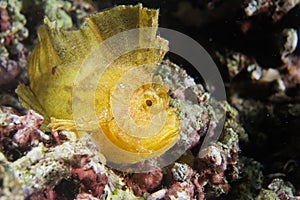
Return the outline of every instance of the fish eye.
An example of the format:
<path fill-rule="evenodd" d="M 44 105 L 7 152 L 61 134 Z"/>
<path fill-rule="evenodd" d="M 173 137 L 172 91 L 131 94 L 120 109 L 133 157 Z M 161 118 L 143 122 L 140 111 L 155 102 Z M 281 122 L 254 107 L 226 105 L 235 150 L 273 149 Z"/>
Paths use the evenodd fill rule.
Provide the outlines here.
<path fill-rule="evenodd" d="M 150 107 L 151 105 L 152 107 L 152 101 L 148 99 L 147 101 L 146 99 L 146 105 Z"/>

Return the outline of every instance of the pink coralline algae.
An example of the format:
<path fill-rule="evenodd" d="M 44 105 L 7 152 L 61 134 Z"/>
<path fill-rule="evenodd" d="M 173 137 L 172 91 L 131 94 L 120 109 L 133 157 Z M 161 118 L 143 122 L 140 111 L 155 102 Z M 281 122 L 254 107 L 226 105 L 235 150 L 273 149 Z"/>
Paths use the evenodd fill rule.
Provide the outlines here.
<path fill-rule="evenodd" d="M 136 196 L 142 196 L 144 193 L 153 191 L 155 189 L 160 185 L 163 178 L 163 174 L 161 170 L 155 170 L 147 173 L 137 174 L 139 173 L 134 174 L 131 176 L 129 175 L 126 179 L 125 177 L 125 181 L 128 187 L 133 191 Z"/>
<path fill-rule="evenodd" d="M 3 33 L 7 32 L 11 28 L 11 24 L 9 15 L 6 9 L 1 7 L 0 8 L 0 32 Z M 6 46 L 8 46 L 11 42 L 14 36 L 12 35 L 7 35 L 4 39 L 3 44 Z"/>
<path fill-rule="evenodd" d="M 0 6 L 0 69 L 0 86 L 5 86 L 10 88 L 14 85 L 19 81 L 26 82 L 27 78 L 26 67 L 27 67 L 28 51 L 22 43 L 28 36 L 28 31 L 25 26 L 26 22 L 24 15 L 20 13 L 21 7 L 21 2 L 17 1 L 4 1 Z"/>
<path fill-rule="evenodd" d="M 172 176 L 170 182 L 172 183 L 169 187 L 166 193 L 164 198 L 168 200 L 175 199 L 173 198 L 180 199 L 193 199 L 202 200 L 205 198 L 204 195 L 203 187 L 205 183 L 199 181 L 199 174 L 188 165 L 187 164 L 175 163 L 172 169 L 171 168 Z"/>
<path fill-rule="evenodd" d="M 51 138 L 39 129 L 39 128 L 43 121 L 43 117 L 30 109 L 25 116 L 20 116 L 17 112 L 10 108 L 6 107 L 1 107 L 0 112 L 0 151 L 7 155 L 8 159 L 12 160 L 16 159 L 15 155 L 9 155 L 17 150 L 21 154 L 29 150 L 34 146 L 37 146 L 39 142 L 43 142 L 47 143 Z"/>
<path fill-rule="evenodd" d="M 96 174 L 93 169 L 90 169 L 86 170 L 83 168 L 73 168 L 71 171 L 72 177 L 79 180 L 80 182 L 80 187 L 82 192 L 85 193 L 90 193 L 92 196 L 100 198 L 103 193 L 105 185 L 108 183 L 108 179 L 106 175 L 104 173 L 100 174 Z"/>

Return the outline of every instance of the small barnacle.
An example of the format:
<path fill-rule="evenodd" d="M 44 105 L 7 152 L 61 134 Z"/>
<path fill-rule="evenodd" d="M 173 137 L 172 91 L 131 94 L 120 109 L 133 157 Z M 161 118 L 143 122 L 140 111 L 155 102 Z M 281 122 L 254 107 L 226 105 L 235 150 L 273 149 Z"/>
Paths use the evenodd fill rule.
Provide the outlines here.
<path fill-rule="evenodd" d="M 181 182 L 186 180 L 189 174 L 190 175 L 191 175 L 189 170 L 191 169 L 188 166 L 188 165 L 183 164 L 179 163 L 175 163 L 172 169 L 173 176 L 176 181 L 181 181 Z"/>

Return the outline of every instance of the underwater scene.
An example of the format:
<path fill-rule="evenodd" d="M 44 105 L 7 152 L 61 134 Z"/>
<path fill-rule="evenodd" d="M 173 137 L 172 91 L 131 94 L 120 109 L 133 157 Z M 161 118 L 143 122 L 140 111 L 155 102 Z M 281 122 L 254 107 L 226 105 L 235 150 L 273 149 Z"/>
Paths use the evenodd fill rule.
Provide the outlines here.
<path fill-rule="evenodd" d="M 206 200 L 300 200 L 300 47 L 298 43 L 300 30 L 300 0 L 98 0 L 0 0 L 0 200 Z"/>

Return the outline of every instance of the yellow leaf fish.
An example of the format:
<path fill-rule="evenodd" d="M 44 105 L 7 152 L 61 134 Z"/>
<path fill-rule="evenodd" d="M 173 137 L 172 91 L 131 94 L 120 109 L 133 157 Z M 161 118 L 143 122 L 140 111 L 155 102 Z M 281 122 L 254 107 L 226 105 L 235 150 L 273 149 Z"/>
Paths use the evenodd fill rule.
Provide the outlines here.
<path fill-rule="evenodd" d="M 129 91 L 130 85 L 147 78 L 148 71 L 135 77 L 121 78 L 131 70 L 147 70 L 141 68 L 148 65 L 150 70 L 161 63 L 168 48 L 168 42 L 156 35 L 158 24 L 158 10 L 146 9 L 140 4 L 135 6 L 119 6 L 103 12 L 88 17 L 82 27 L 78 30 L 69 31 L 57 29 L 54 22 L 50 22 L 46 17 L 43 24 L 38 31 L 38 43 L 30 56 L 28 70 L 30 85 L 26 86 L 20 83 L 16 91 L 23 106 L 28 109 L 34 109 L 45 117 L 44 128 L 48 126 L 55 130 L 70 130 L 78 132 L 79 136 L 87 131 L 92 137 L 94 142 L 109 161 L 116 163 L 135 163 L 142 160 L 159 156 L 172 147 L 179 139 L 180 122 L 174 111 L 169 106 L 168 88 L 157 82 L 149 81 L 142 85 L 136 84 L 136 88 Z M 92 66 L 85 66 L 86 61 L 94 50 L 102 43 L 113 36 L 128 30 L 151 27 L 152 32 L 142 32 L 137 35 L 139 41 L 146 43 L 155 43 L 159 48 L 154 49 L 148 48 L 134 50 L 118 57 L 104 70 L 100 77 L 94 77 L 97 84 L 95 89 L 89 89 L 89 82 L 94 73 Z M 75 118 L 88 116 L 87 109 L 90 100 L 93 100 L 93 113 L 98 118 L 85 118 L 86 123 L 93 124 L 81 130 Z M 97 52 L 100 56 L 93 57 L 94 65 L 102 65 L 105 52 Z M 82 78 L 81 90 L 74 92 L 74 87 L 77 87 L 75 81 L 80 74 Z M 82 103 L 74 108 L 74 99 Z M 117 51 L 120 47 L 116 46 L 112 51 Z M 150 40 L 144 40 L 145 33 Z M 117 84 L 122 80 L 122 84 Z M 76 117 L 73 112 L 77 112 Z M 144 78 L 142 74 L 146 74 Z"/>

